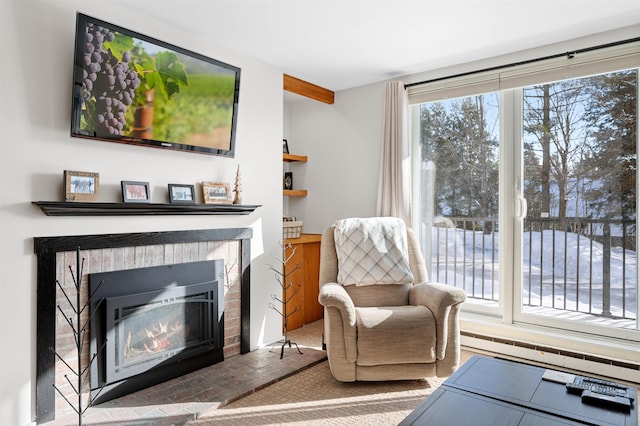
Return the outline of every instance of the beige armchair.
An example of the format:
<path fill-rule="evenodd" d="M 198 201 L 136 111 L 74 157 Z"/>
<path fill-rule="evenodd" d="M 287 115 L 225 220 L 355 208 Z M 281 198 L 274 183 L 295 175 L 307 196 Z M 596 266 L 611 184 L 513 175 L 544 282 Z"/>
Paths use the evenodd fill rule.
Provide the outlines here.
<path fill-rule="evenodd" d="M 458 311 L 467 297 L 464 291 L 443 284 L 429 283 L 428 274 L 418 242 L 413 232 L 402 224 L 406 237 L 408 265 L 413 276 L 413 282 L 404 284 L 360 285 L 339 285 L 339 257 L 340 247 L 336 247 L 335 225 L 324 231 L 321 242 L 319 302 L 324 306 L 324 329 L 328 360 L 332 374 L 337 380 L 345 382 L 419 379 L 432 376 L 445 377 L 450 375 L 458 368 L 460 347 Z"/>

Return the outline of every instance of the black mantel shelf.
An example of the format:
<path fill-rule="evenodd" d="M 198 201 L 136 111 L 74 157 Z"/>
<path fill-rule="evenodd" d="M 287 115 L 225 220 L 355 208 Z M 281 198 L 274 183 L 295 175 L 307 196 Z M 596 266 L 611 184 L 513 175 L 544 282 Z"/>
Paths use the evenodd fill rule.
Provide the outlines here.
<path fill-rule="evenodd" d="M 180 204 L 146 203 L 112 203 L 90 202 L 67 202 L 45 201 L 33 201 L 47 216 L 120 216 L 143 215 L 246 215 L 251 213 L 261 205 L 216 204 Z"/>

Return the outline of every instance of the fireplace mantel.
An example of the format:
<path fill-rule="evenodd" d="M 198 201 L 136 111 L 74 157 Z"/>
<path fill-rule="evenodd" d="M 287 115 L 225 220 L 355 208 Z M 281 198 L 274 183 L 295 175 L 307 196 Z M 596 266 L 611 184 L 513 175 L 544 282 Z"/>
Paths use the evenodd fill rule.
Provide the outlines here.
<path fill-rule="evenodd" d="M 46 201 L 34 201 L 33 204 L 39 207 L 48 216 L 107 216 L 140 215 L 246 215 L 251 213 L 261 205 L 214 204 L 177 204 L 155 203 L 114 203 L 92 202 L 68 202 Z"/>

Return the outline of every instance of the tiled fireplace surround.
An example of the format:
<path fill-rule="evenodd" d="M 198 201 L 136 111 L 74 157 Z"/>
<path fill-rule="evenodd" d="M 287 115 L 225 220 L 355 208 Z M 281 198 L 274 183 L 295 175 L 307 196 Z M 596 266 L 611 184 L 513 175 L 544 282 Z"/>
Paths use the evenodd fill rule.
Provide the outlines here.
<path fill-rule="evenodd" d="M 38 259 L 37 286 L 37 345 L 36 418 L 38 423 L 43 423 L 73 411 L 68 402 L 56 392 L 53 383 L 73 402 L 78 400 L 65 376 L 70 370 L 56 357 L 56 353 L 74 369 L 77 365 L 77 352 L 72 331 L 62 315 L 73 318 L 75 314 L 68 308 L 69 304 L 56 282 L 65 289 L 71 300 L 75 301 L 75 288 L 71 272 L 76 270 L 76 248 L 80 247 L 80 257 L 83 261 L 81 287 L 81 306 L 87 300 L 88 274 L 95 273 L 224 258 L 225 269 L 224 276 L 224 357 L 249 352 L 250 241 L 253 231 L 249 228 L 226 228 L 201 230 L 53 237 L 35 237 L 35 251 Z M 88 341 L 82 355 L 82 366 L 87 365 L 89 358 Z M 88 378 L 83 381 L 86 385 L 84 401 L 88 399 Z M 83 313 L 84 321 L 88 320 L 88 309 Z M 71 383 L 77 383 L 77 379 L 70 375 Z M 85 341 L 90 337 L 86 332 Z"/>

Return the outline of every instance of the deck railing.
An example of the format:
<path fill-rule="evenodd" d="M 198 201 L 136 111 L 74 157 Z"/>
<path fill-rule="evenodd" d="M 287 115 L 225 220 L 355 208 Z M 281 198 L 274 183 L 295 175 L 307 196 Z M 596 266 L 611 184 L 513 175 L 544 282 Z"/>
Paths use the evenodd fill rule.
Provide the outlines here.
<path fill-rule="evenodd" d="M 635 221 L 582 218 L 528 218 L 524 221 L 523 242 L 522 285 L 523 305 L 558 309 L 617 319 L 636 319 L 637 273 Z M 489 301 L 497 301 L 499 297 L 498 223 L 496 219 L 486 218 L 450 217 L 431 228 L 431 273 L 434 280 L 464 289 L 471 298 Z"/>

